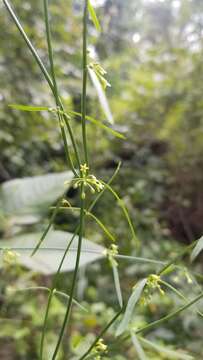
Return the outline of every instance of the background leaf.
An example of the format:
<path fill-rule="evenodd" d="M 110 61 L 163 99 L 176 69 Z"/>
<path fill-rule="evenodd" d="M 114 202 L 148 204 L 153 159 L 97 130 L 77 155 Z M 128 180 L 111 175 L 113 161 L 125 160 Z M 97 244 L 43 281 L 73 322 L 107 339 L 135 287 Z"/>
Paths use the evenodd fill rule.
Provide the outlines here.
<path fill-rule="evenodd" d="M 31 215 L 38 214 L 47 210 L 48 206 L 49 206 L 69 187 L 64 185 L 64 181 L 71 180 L 73 176 L 71 171 L 66 172 L 49 174 L 40 176 L 30 177 L 26 177 L 22 179 L 16 179 L 4 182 L 1 188 L 1 194 L 0 199 L 2 204 L 2 208 L 5 214 L 14 215 Z"/>
<path fill-rule="evenodd" d="M 15 251 L 19 254 L 19 262 L 26 267 L 33 270 L 47 275 L 55 273 L 57 270 L 65 250 L 73 235 L 72 233 L 61 231 L 56 231 L 52 230 L 47 235 L 43 242 L 43 245 L 39 248 L 37 253 L 32 258 L 30 255 L 41 235 L 41 233 L 31 233 L 18 236 L 6 241 L 0 241 L 1 248 L 8 248 Z M 103 258 L 104 247 L 93 243 L 83 237 L 80 266 L 83 266 L 96 260 Z M 61 270 L 63 272 L 74 270 L 77 250 L 78 236 L 76 236 L 71 245 L 68 253 Z M 1 253 L 1 266 L 2 264 L 2 252 Z"/>

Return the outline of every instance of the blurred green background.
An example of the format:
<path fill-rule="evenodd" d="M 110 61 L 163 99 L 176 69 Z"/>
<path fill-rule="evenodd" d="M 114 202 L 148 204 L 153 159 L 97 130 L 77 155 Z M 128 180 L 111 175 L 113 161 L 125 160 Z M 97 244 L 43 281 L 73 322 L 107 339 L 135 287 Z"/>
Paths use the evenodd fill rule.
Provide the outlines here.
<path fill-rule="evenodd" d="M 128 140 L 117 139 L 89 123 L 87 129 L 92 172 L 107 182 L 120 160 L 123 165 L 113 185 L 125 201 L 142 244 L 142 256 L 167 260 L 184 244 L 188 244 L 202 235 L 203 220 L 203 80 L 203 2 L 199 0 L 95 0 L 96 10 L 102 26 L 102 31 L 99 35 L 89 21 L 89 50 L 108 72 L 107 78 L 111 85 L 107 90 L 108 101 L 115 121 L 113 128 L 124 134 Z M 55 107 L 47 85 L 1 1 L 0 13 L 0 182 L 23 177 L 65 171 L 66 167 L 63 147 L 56 120 L 51 113 L 30 113 L 13 110 L 7 105 L 13 103 Z M 34 296 L 28 292 L 11 296 L 8 288 L 17 286 L 50 285 L 52 277 L 39 275 L 12 266 L 2 270 L 0 285 L 0 360 L 38 360 L 39 341 L 47 295 L 39 291 Z M 85 313 L 76 307 L 73 316 L 74 321 L 70 333 L 65 338 L 59 359 L 77 359 L 77 352 L 97 334 L 100 328 L 105 325 L 116 309 L 116 298 L 111 270 L 105 260 L 90 265 L 81 272 L 76 296 L 91 312 Z M 82 1 L 50 0 L 50 7 L 54 52 L 59 89 L 65 105 L 75 111 L 80 111 L 81 81 Z M 170 348 L 187 350 L 197 359 L 203 359 L 202 319 L 190 310 L 170 322 L 148 333 L 147 338 Z M 48 62 L 42 2 L 38 0 L 13 0 L 12 4 L 30 38 L 47 66 Z M 119 251 L 124 254 L 137 255 L 125 220 L 111 195 L 106 193 L 95 208 L 95 213 L 118 238 Z M 147 307 L 141 308 L 134 322 L 139 325 L 159 318 L 179 304 L 179 300 L 171 294 L 161 298 L 157 293 Z M 119 271 L 125 299 L 129 298 L 129 290 L 139 278 L 154 271 L 153 265 L 120 261 Z M 65 303 L 55 298 L 50 317 L 46 345 L 46 356 L 48 360 L 54 348 L 65 307 Z M 128 341 L 112 347 L 107 358 L 118 360 L 138 358 L 132 345 Z M 105 120 L 105 116 L 99 104 L 95 89 L 88 81 L 87 113 L 98 119 Z M 85 236 L 90 240 L 108 246 L 108 241 L 92 221 L 88 219 Z M 67 216 L 59 214 L 55 222 L 55 229 L 73 231 L 77 220 L 77 214 Z M 170 278 L 173 283 L 183 289 L 187 296 L 196 291 L 184 275 L 173 273 Z M 170 359 L 171 357 L 149 348 L 147 352 L 149 359 Z M 12 232 L 2 214 L 0 225 L 2 239 Z M 60 276 L 60 287 L 63 291 L 69 286 L 72 274 L 66 273 Z M 76 207 L 79 202 L 78 192 L 70 188 L 67 196 Z M 73 119 L 72 124 L 77 141 L 81 141 L 79 119 Z M 202 271 L 201 258 L 193 265 L 198 271 Z M 106 340 L 113 341 L 111 331 Z M 36 228 L 40 230 L 42 225 L 38 224 Z"/>

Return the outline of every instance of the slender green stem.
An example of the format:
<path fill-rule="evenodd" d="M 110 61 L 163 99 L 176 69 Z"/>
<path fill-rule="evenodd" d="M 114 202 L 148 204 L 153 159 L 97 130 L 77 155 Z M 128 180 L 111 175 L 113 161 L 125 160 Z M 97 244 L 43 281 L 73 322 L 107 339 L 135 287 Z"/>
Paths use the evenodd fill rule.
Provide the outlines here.
<path fill-rule="evenodd" d="M 83 190 L 83 186 L 81 186 L 81 196 L 80 217 L 80 222 L 79 229 L 80 227 L 79 233 L 78 244 L 76 260 L 75 266 L 72 283 L 70 293 L 70 295 L 65 315 L 63 323 L 60 332 L 59 336 L 54 353 L 53 352 L 52 360 L 56 359 L 58 352 L 64 333 L 66 327 L 70 317 L 70 313 L 71 311 L 74 293 L 76 285 L 76 283 L 78 272 L 80 260 L 82 246 L 82 242 L 84 225 L 84 216 L 85 202 L 83 198 L 82 199 Z"/>
<path fill-rule="evenodd" d="M 49 311 L 52 299 L 54 293 L 53 291 L 55 288 L 57 284 L 58 277 L 64 261 L 67 254 L 70 249 L 70 247 L 76 235 L 79 230 L 79 224 L 78 224 L 72 237 L 70 242 L 67 247 L 64 253 L 58 269 L 56 274 L 55 274 L 53 283 L 49 297 L 45 314 L 43 329 L 41 340 L 40 349 L 40 360 L 42 360 L 43 351 L 43 347 L 45 336 L 46 329 Z M 91 204 L 89 206 L 87 211 L 92 211 L 96 204 L 99 200 L 103 194 L 105 190 L 105 187 L 95 198 Z M 113 181 L 118 173 L 121 164 L 119 163 L 115 171 L 110 179 L 109 178 L 108 184 L 110 185 Z"/>
<path fill-rule="evenodd" d="M 95 220 L 95 222 L 99 225 L 106 235 L 111 241 L 115 242 L 116 240 L 114 236 L 107 228 L 103 223 L 102 221 L 97 218 L 94 214 L 86 210 L 84 210 L 86 215 L 90 217 Z M 76 211 L 80 211 L 80 208 L 78 207 L 61 207 L 57 209 L 60 210 Z M 51 207 L 54 209 L 56 209 L 56 207 Z"/>
<path fill-rule="evenodd" d="M 169 283 L 162 280 L 160 280 L 160 284 L 162 284 L 166 287 L 167 287 L 173 292 L 180 298 L 186 302 L 189 300 L 178 290 L 170 284 Z M 202 317 L 203 317 L 202 313 L 197 309 L 196 310 L 197 314 L 201 316 Z"/>
<path fill-rule="evenodd" d="M 102 191 L 99 193 L 98 194 L 93 201 L 87 210 L 91 212 L 96 204 L 103 194 L 106 189 L 105 190 L 105 186 Z M 121 166 L 121 162 L 119 162 L 115 171 L 107 183 L 107 185 L 111 185 L 112 181 L 113 182 L 119 171 Z"/>
<path fill-rule="evenodd" d="M 52 286 L 50 292 L 46 309 L 44 320 L 43 328 L 40 345 L 40 360 L 44 359 L 43 358 L 43 350 L 45 335 L 47 324 L 48 316 L 51 304 L 52 298 L 54 294 L 54 289 L 56 288 L 59 274 L 66 256 L 75 237 L 78 230 L 79 230 L 79 226 L 77 226 L 73 235 L 64 253 L 54 278 Z M 70 301 L 70 296 L 69 299 Z"/>
<path fill-rule="evenodd" d="M 80 214 L 79 235 L 77 252 L 76 263 L 73 278 L 72 284 L 70 292 L 70 296 L 65 315 L 61 330 L 59 336 L 57 344 L 53 355 L 52 360 L 56 359 L 57 354 L 62 340 L 65 329 L 69 320 L 72 303 L 73 298 L 76 284 L 77 277 L 79 266 L 81 252 L 82 244 L 82 240 L 84 223 L 85 211 L 85 206 L 83 198 L 82 200 L 83 187 L 82 185 L 81 190 L 81 201 Z M 91 211 L 98 201 L 105 190 L 105 188 L 101 193 L 97 195 L 97 196 L 91 205 L 89 206 L 87 211 Z M 108 184 L 109 185 L 111 184 L 118 172 L 120 167 L 120 162 L 115 172 L 109 181 Z M 121 312 L 120 311 L 118 316 L 119 316 Z M 111 324 L 107 327 L 108 330 L 108 328 Z"/>
<path fill-rule="evenodd" d="M 185 255 L 191 250 L 193 249 L 193 248 L 196 244 L 198 240 L 195 240 L 195 241 L 191 243 L 191 244 L 186 247 L 179 253 L 170 261 L 164 266 L 162 268 L 158 273 L 158 275 L 160 275 L 164 273 L 171 265 L 173 265 L 180 259 Z"/>
<path fill-rule="evenodd" d="M 44 13 L 46 29 L 46 33 L 48 49 L 49 59 L 50 64 L 50 68 L 53 84 L 53 88 L 56 102 L 56 106 L 59 106 L 59 97 L 57 84 L 56 80 L 54 63 L 53 58 L 52 42 L 51 37 L 51 33 L 49 21 L 48 1 L 49 0 L 43 0 L 44 8 Z"/>
<path fill-rule="evenodd" d="M 43 63 L 37 52 L 33 46 L 31 42 L 26 34 L 19 21 L 13 10 L 10 5 L 8 1 L 9 0 L 3 0 L 3 2 L 12 18 L 17 27 L 26 43 L 36 61 L 42 72 L 52 91 L 53 91 L 53 85 L 52 80 Z"/>
<path fill-rule="evenodd" d="M 81 104 L 82 124 L 82 132 L 83 144 L 84 152 L 85 162 L 88 166 L 88 152 L 87 147 L 86 126 L 86 99 L 87 79 L 87 26 L 88 6 L 88 0 L 84 0 L 85 4 L 84 4 L 83 25 L 83 78 L 82 91 Z"/>
<path fill-rule="evenodd" d="M 203 293 L 200 294 L 192 300 L 188 302 L 183 306 L 174 311 L 158 320 L 155 321 L 150 323 L 147 325 L 141 328 L 136 331 L 136 334 L 138 334 L 147 330 L 149 330 L 152 328 L 156 327 L 162 323 L 171 319 L 178 315 L 185 310 L 190 307 L 202 298 L 203 298 Z"/>
<path fill-rule="evenodd" d="M 54 85 L 52 79 L 49 74 L 40 57 L 24 30 L 12 8 L 8 0 L 3 0 L 4 4 L 20 33 L 33 56 L 49 86 L 55 98 L 55 92 Z M 70 166 L 75 175 L 77 175 L 77 174 L 74 168 L 70 159 L 69 151 L 68 149 L 67 140 L 64 144 L 66 155 L 68 159 L 68 163 Z M 69 125 L 68 129 L 70 133 L 70 136 L 74 150 L 77 149 L 75 142 L 70 125 Z M 79 156 L 77 150 L 76 150 L 75 154 L 78 165 L 79 167 Z M 63 105 L 60 99 L 59 98 L 60 107 L 64 112 Z M 64 141 L 64 137 L 65 133 L 62 133 L 63 141 Z M 61 128 L 61 132 L 63 132 L 62 130 Z"/>
<path fill-rule="evenodd" d="M 158 320 L 152 322 L 135 331 L 135 334 L 139 334 L 146 331 L 150 330 L 155 327 L 175 317 L 185 310 L 190 307 L 197 302 L 202 298 L 203 298 L 203 293 L 200 293 L 199 295 L 192 300 L 188 302 L 184 305 L 180 307 L 176 310 L 163 317 Z M 128 340 L 129 339 L 131 335 L 130 336 L 129 334 L 123 337 L 122 336 L 122 341 Z"/>
<path fill-rule="evenodd" d="M 95 340 L 89 348 L 78 360 L 84 360 L 90 353 L 94 348 L 99 340 L 100 340 L 107 331 L 111 326 L 117 319 L 123 311 L 123 307 L 111 320 L 104 328 L 96 338 Z"/>
<path fill-rule="evenodd" d="M 31 255 L 32 257 L 35 254 L 40 247 L 45 238 L 51 227 L 58 212 L 59 211 L 61 202 L 63 198 L 64 194 L 63 194 L 58 201 L 51 216 L 49 223 L 42 235 L 36 246 L 32 252 Z"/>
<path fill-rule="evenodd" d="M 119 196 L 113 189 L 111 186 L 103 181 L 100 182 L 111 192 L 118 202 L 118 203 L 123 211 L 123 212 L 125 216 L 132 234 L 132 236 L 135 242 L 137 248 L 139 248 L 140 244 L 139 240 L 136 235 L 135 232 L 133 225 L 131 220 L 127 209 L 123 201 Z"/>
<path fill-rule="evenodd" d="M 64 114 L 63 113 L 63 106 L 58 92 L 58 88 L 56 80 L 55 70 L 53 57 L 53 53 L 51 36 L 51 32 L 49 19 L 48 0 L 43 0 L 44 8 L 44 15 L 46 28 L 46 32 L 48 51 L 50 66 L 51 75 L 53 84 L 53 90 L 52 90 L 55 100 L 56 105 L 57 109 L 58 107 L 62 110 L 62 114 L 60 114 L 57 110 L 62 137 L 64 142 L 64 146 L 66 150 L 66 156 L 67 154 L 68 145 L 67 143 L 63 122 L 61 122 L 61 115 L 63 119 L 67 121 Z M 68 122 L 68 129 L 69 133 L 74 149 L 77 161 L 78 161 L 78 165 L 80 164 L 79 157 L 77 149 L 71 127 L 70 126 Z M 71 158 L 68 153 L 69 164 L 75 175 L 77 174 L 74 168 Z"/>
<path fill-rule="evenodd" d="M 17 292 L 24 292 L 40 290 L 46 291 L 50 293 L 51 292 L 50 288 L 43 286 L 32 286 L 30 287 L 18 289 L 14 289 L 10 290 L 14 293 Z M 61 291 L 54 289 L 54 294 L 60 296 L 58 297 L 62 297 L 67 300 L 68 298 L 69 300 L 69 295 Z M 85 308 L 78 302 L 74 299 L 73 298 L 73 302 L 81 309 L 87 312 L 88 310 Z"/>

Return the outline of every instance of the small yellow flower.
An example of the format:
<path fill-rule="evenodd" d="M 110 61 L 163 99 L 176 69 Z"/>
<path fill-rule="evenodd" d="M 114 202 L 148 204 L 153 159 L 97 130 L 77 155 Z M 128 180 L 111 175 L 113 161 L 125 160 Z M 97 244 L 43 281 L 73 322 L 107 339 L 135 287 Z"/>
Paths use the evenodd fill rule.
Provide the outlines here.
<path fill-rule="evenodd" d="M 80 170 L 82 174 L 83 177 L 85 177 L 87 173 L 87 172 L 89 169 L 89 168 L 86 163 L 80 165 Z"/>
<path fill-rule="evenodd" d="M 95 348 L 97 351 L 98 352 L 106 352 L 107 350 L 107 345 L 104 344 L 104 340 L 103 339 L 99 339 L 97 343 L 96 344 Z"/>
<path fill-rule="evenodd" d="M 62 205 L 65 207 L 71 207 L 71 205 L 68 200 L 64 199 L 62 201 Z"/>
<path fill-rule="evenodd" d="M 112 244 L 109 249 L 105 250 L 105 253 L 108 258 L 109 261 L 112 266 L 118 266 L 118 264 L 115 258 L 116 256 L 117 254 L 118 256 L 118 246 L 114 244 Z"/>
<path fill-rule="evenodd" d="M 13 265 L 11 264 L 16 264 L 19 256 L 19 254 L 11 250 L 7 249 L 6 248 L 3 252 L 3 264 L 6 266 Z"/>

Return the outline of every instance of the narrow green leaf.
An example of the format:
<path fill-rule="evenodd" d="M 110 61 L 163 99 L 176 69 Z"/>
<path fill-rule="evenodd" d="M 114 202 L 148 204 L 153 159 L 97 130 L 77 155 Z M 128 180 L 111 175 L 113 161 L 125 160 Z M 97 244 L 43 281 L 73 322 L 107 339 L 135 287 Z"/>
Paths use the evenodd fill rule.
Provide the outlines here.
<path fill-rule="evenodd" d="M 173 318 L 174 318 L 182 312 L 189 308 L 197 302 L 202 298 L 203 298 L 203 293 L 200 293 L 199 295 L 184 305 L 180 307 L 176 310 L 170 313 L 165 316 L 146 325 L 136 331 L 136 334 L 138 334 L 144 331 L 148 331 L 148 330 L 158 326 L 160 326 L 160 324 L 170 320 Z"/>
<path fill-rule="evenodd" d="M 149 348 L 151 348 L 164 356 L 166 355 L 167 357 L 167 359 L 182 360 L 192 360 L 195 358 L 192 356 L 187 354 L 187 353 L 169 349 L 165 346 L 162 346 L 156 343 L 154 343 L 146 339 L 142 338 L 140 338 L 140 339 L 145 346 Z"/>
<path fill-rule="evenodd" d="M 97 126 L 105 130 L 106 131 L 107 131 L 116 137 L 123 139 L 126 139 L 126 137 L 117 131 L 107 126 L 103 123 L 100 121 L 95 119 L 90 116 L 87 116 L 86 114 L 86 120 L 87 120 Z M 81 113 L 80 113 L 73 111 L 68 111 L 69 114 L 74 115 L 75 115 L 81 118 Z"/>
<path fill-rule="evenodd" d="M 135 231 L 131 220 L 127 209 L 123 201 L 119 196 L 113 189 L 110 185 L 105 183 L 106 182 L 101 181 L 104 186 L 111 192 L 118 202 L 118 203 L 122 210 L 127 221 L 132 234 L 133 240 L 134 240 L 137 247 L 138 249 L 140 245 L 140 242 L 135 233 Z"/>
<path fill-rule="evenodd" d="M 95 220 L 96 222 L 101 228 L 110 240 L 114 242 L 116 241 L 116 238 L 114 236 L 107 228 L 94 214 L 89 211 L 85 210 L 85 215 L 89 216 Z M 78 207 L 73 207 L 69 206 L 71 207 L 58 207 L 58 210 L 63 210 L 76 211 L 80 211 L 80 208 Z M 52 207 L 55 211 L 57 207 L 57 206 L 56 207 Z"/>
<path fill-rule="evenodd" d="M 28 105 L 14 104 L 9 104 L 9 107 L 13 109 L 18 110 L 30 112 L 35 112 L 46 111 L 50 111 L 50 108 L 49 107 L 41 106 L 32 106 Z"/>
<path fill-rule="evenodd" d="M 191 254 L 191 261 L 195 261 L 194 260 L 199 254 L 203 249 L 203 236 L 201 236 L 193 250 Z"/>
<path fill-rule="evenodd" d="M 140 342 L 137 337 L 132 331 L 131 333 L 131 339 L 134 346 L 139 359 L 142 360 L 147 360 L 147 358 L 143 349 L 140 343 Z"/>
<path fill-rule="evenodd" d="M 89 67 L 88 66 L 88 71 L 92 82 L 94 87 L 95 87 L 98 97 L 101 107 L 101 108 L 109 123 L 113 124 L 114 123 L 114 119 L 109 105 L 108 100 L 102 86 L 100 81 L 94 71 L 94 70 Z"/>
<path fill-rule="evenodd" d="M 135 306 L 139 300 L 141 296 L 143 290 L 146 284 L 147 280 L 148 279 L 144 278 L 135 286 L 133 291 L 128 301 L 125 313 L 121 322 L 116 332 L 116 336 L 120 336 L 128 327 L 130 321 L 132 317 L 132 316 Z"/>
<path fill-rule="evenodd" d="M 38 290 L 42 291 L 41 290 L 49 292 L 51 291 L 50 288 L 43 286 L 31 286 L 31 287 L 15 289 L 15 288 L 10 290 L 11 294 L 15 293 L 16 292 L 26 292 Z M 53 294 L 63 298 L 67 300 L 68 298 L 69 300 L 69 295 L 61 291 L 54 289 Z M 77 300 L 73 299 L 73 302 L 81 309 L 86 312 L 88 312 L 88 310 L 80 304 Z"/>
<path fill-rule="evenodd" d="M 85 215 L 86 214 L 94 219 L 96 222 L 101 228 L 110 240 L 114 242 L 117 240 L 115 238 L 107 228 L 95 215 L 88 211 L 85 211 Z"/>
<path fill-rule="evenodd" d="M 170 284 L 168 282 L 161 280 L 160 283 L 167 287 L 172 291 L 180 298 L 186 302 L 189 300 L 178 290 Z M 198 314 L 202 317 L 203 317 L 203 315 L 198 309 L 196 310 Z"/>
<path fill-rule="evenodd" d="M 111 266 L 112 266 L 114 282 L 117 296 L 118 301 L 121 308 L 123 307 L 123 301 L 121 289 L 119 276 L 118 267 L 113 263 L 115 262 L 111 262 Z"/>
<path fill-rule="evenodd" d="M 91 0 L 88 0 L 88 9 L 92 22 L 93 22 L 96 29 L 96 30 L 100 32 L 101 31 L 101 27 L 95 11 L 90 1 Z"/>

